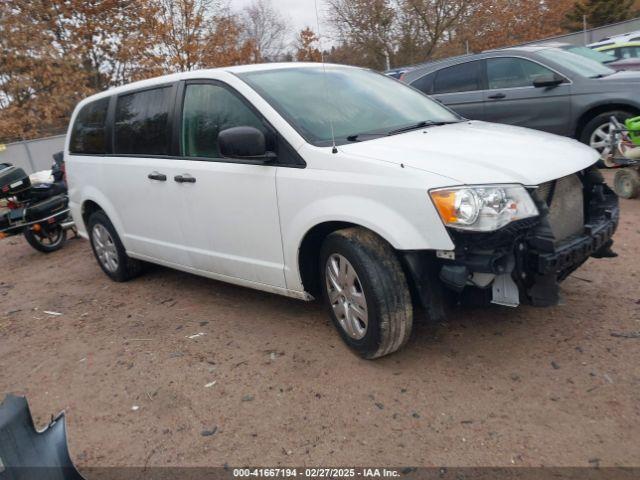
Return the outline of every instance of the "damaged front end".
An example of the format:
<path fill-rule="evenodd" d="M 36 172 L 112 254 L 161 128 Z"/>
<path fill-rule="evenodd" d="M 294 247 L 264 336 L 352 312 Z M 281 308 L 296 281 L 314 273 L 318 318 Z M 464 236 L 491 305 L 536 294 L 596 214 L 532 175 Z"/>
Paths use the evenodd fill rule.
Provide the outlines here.
<path fill-rule="evenodd" d="M 559 283 L 591 257 L 599 258 L 615 256 L 611 249 L 613 242 L 612 237 L 618 225 L 619 209 L 617 196 L 604 182 L 603 177 L 595 167 L 528 189 L 539 212 L 539 216 L 515 221 L 493 232 L 473 232 L 448 228 L 455 247 L 454 251 L 422 252 L 408 252 L 404 254 L 405 265 L 414 280 L 415 291 L 432 317 L 439 318 L 444 314 L 443 299 L 447 294 L 441 288 L 458 293 L 458 298 L 473 297 L 498 304 L 515 307 L 522 303 L 540 306 L 554 306 L 560 301 Z"/>

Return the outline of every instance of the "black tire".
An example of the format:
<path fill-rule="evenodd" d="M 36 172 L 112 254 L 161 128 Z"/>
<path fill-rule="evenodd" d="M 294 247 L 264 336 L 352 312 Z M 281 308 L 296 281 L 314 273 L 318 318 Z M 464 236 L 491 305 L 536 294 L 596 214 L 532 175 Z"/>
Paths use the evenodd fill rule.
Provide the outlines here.
<path fill-rule="evenodd" d="M 23 234 L 30 246 L 39 251 L 48 254 L 56 251 L 62 248 L 66 242 L 67 238 L 67 232 L 59 224 L 50 231 L 48 236 L 42 229 L 40 232 L 35 232 L 31 229 L 26 229 Z"/>
<path fill-rule="evenodd" d="M 325 240 L 321 248 L 320 261 L 320 272 L 323 298 L 328 311 L 342 338 L 348 346 L 365 359 L 373 359 L 395 352 L 407 343 L 411 335 L 413 320 L 413 307 L 407 280 L 397 257 L 391 246 L 372 232 L 359 228 L 348 228 L 331 233 Z M 353 269 L 365 299 L 368 320 L 363 338 L 355 339 L 342 327 L 330 300 L 327 284 L 327 263 L 335 254 L 347 259 Z M 336 290 L 331 293 L 336 296 Z"/>
<path fill-rule="evenodd" d="M 93 251 L 97 261 L 103 271 L 113 280 L 117 282 L 124 282 L 136 277 L 142 272 L 142 263 L 129 257 L 115 229 L 106 214 L 102 211 L 97 211 L 91 214 L 88 223 L 88 233 Z M 117 262 L 117 267 L 112 270 L 108 269 L 99 257 L 96 246 L 95 230 L 96 226 L 102 226 L 108 233 L 111 239 L 110 245 L 113 245 Z"/>
<path fill-rule="evenodd" d="M 636 170 L 626 168 L 617 171 L 614 177 L 614 190 L 617 195 L 622 198 L 629 199 L 637 198 L 640 194 L 640 173 Z"/>
<path fill-rule="evenodd" d="M 600 128 L 610 123 L 610 117 L 614 115 L 623 125 L 626 120 L 635 116 L 633 113 L 623 110 L 612 110 L 599 114 L 589 121 L 582 129 L 579 136 L 579 141 L 587 145 L 591 145 L 591 139 L 593 134 Z M 598 167 L 602 168 L 612 166 L 610 165 L 606 165 L 602 158 L 598 163 Z"/>

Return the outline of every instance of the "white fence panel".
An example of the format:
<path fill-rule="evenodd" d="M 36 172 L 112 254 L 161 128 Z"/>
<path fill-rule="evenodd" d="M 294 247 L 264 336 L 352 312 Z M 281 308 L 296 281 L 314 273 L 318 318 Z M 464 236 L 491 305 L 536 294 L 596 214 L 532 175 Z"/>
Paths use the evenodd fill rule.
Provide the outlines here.
<path fill-rule="evenodd" d="M 50 137 L 19 142 L 4 145 L 4 150 L 0 149 L 0 163 L 9 163 L 22 168 L 29 174 L 42 170 L 49 169 L 53 162 L 52 155 L 64 149 L 66 135 L 59 135 Z"/>

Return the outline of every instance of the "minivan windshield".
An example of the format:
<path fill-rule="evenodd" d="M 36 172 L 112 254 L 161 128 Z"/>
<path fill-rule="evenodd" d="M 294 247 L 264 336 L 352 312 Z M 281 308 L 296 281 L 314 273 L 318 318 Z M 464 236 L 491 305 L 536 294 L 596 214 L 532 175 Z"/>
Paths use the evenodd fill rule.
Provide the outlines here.
<path fill-rule="evenodd" d="M 537 53 L 545 59 L 552 61 L 581 76 L 591 78 L 598 78 L 607 76 L 615 73 L 615 70 L 605 66 L 599 62 L 558 48 L 551 48 L 538 51 Z"/>
<path fill-rule="evenodd" d="M 413 128 L 420 128 L 438 124 L 457 122 L 463 120 L 448 109 L 414 89 L 384 75 L 363 69 L 326 66 L 326 73 L 320 64 L 318 67 L 298 67 L 239 73 L 239 77 L 245 81 L 279 112 L 309 143 L 319 146 L 330 145 L 332 136 L 332 125 L 337 143 L 366 140 L 382 135 L 398 134 Z"/>

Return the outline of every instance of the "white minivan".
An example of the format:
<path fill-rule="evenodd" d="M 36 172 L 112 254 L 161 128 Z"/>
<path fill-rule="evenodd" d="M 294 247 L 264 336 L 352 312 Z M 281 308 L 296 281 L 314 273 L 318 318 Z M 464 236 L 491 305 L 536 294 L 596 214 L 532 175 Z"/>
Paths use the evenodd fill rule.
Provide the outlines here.
<path fill-rule="evenodd" d="M 306 300 L 322 297 L 343 340 L 364 358 L 376 358 L 398 350 L 410 337 L 415 306 L 422 306 L 430 319 L 441 319 L 451 302 L 492 302 L 503 305 L 555 305 L 559 299 L 558 283 L 589 258 L 611 256 L 612 237 L 618 222 L 618 201 L 594 167 L 599 154 L 576 141 L 523 128 L 466 120 L 418 91 L 389 77 L 364 69 L 334 65 L 291 63 L 234 67 L 181 73 L 134 83 L 94 95 L 79 103 L 72 117 L 65 151 L 71 209 L 82 236 L 89 238 L 99 265 L 112 280 L 127 281 L 140 273 L 142 262 L 150 262 L 219 280 Z"/>

